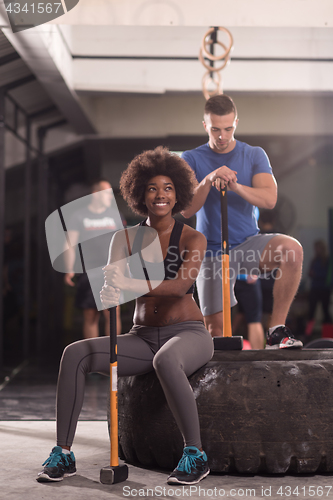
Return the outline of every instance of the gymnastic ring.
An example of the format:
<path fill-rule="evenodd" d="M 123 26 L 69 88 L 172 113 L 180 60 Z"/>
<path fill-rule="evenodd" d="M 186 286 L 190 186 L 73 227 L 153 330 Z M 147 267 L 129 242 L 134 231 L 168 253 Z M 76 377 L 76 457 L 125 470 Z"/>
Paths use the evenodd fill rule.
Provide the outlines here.
<path fill-rule="evenodd" d="M 208 52 L 206 53 L 210 55 L 205 57 L 211 61 L 217 61 L 224 60 L 226 57 L 227 59 L 230 52 L 230 49 L 227 49 L 227 47 L 224 43 L 219 41 L 213 42 L 210 40 L 205 43 L 211 45 L 214 44 L 212 43 L 219 45 L 224 48 L 225 51 L 224 54 L 218 55 L 220 56 L 215 56 L 212 54 Z M 203 50 L 201 46 L 200 51 L 202 51 Z"/>
<path fill-rule="evenodd" d="M 214 55 L 207 51 L 205 45 L 210 42 L 205 42 L 207 36 L 211 35 L 215 30 L 215 28 L 210 28 L 206 33 L 204 36 L 202 43 L 202 49 L 204 56 L 208 58 L 209 60 L 216 61 L 226 58 L 230 52 L 233 47 L 233 38 L 230 32 L 226 28 L 222 27 L 218 27 L 217 30 L 225 32 L 228 36 L 230 41 L 230 45 L 229 48 L 223 56 L 214 56 Z M 222 43 L 220 42 L 215 42 L 220 44 Z"/>
<path fill-rule="evenodd" d="M 200 48 L 199 55 L 199 59 L 205 68 L 211 72 L 218 71 L 222 70 L 228 63 L 230 61 L 230 57 L 229 56 L 225 59 L 224 60 L 223 64 L 219 67 L 209 66 L 206 62 L 203 56 L 202 49 L 203 48 Z M 220 42 L 217 42 L 225 48 L 226 48 L 226 46 Z"/>
<path fill-rule="evenodd" d="M 215 72 L 212 77 L 209 70 L 204 75 L 202 80 L 202 84 L 203 92 L 205 98 L 208 99 L 211 97 L 219 94 L 222 93 L 221 82 L 221 78 L 219 73 Z M 208 78 L 214 83 L 216 87 L 216 91 L 208 91 L 208 81 L 206 84 L 206 82 Z M 214 77 L 216 77 L 215 81 Z"/>

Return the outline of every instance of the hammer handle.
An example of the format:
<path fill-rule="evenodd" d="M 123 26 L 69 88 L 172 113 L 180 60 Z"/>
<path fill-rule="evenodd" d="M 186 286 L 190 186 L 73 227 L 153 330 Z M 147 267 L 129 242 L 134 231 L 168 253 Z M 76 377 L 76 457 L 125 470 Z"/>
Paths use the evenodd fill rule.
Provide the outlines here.
<path fill-rule="evenodd" d="M 232 337 L 231 320 L 230 293 L 229 259 L 229 250 L 228 227 L 228 218 L 227 195 L 227 189 L 226 186 L 220 190 L 221 206 L 221 232 L 222 272 L 222 285 L 223 307 L 223 337 Z"/>
<path fill-rule="evenodd" d="M 119 466 L 118 447 L 118 410 L 117 377 L 117 327 L 116 306 L 111 308 L 110 309 L 110 380 L 110 444 L 111 448 L 110 453 L 110 467 Z"/>

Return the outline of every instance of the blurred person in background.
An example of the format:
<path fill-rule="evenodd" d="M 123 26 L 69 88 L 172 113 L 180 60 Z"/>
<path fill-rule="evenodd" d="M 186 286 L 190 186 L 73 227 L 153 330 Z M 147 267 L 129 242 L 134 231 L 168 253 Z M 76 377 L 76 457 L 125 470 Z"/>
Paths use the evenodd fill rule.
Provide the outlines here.
<path fill-rule="evenodd" d="M 110 183 L 104 179 L 98 179 L 91 184 L 91 197 L 88 206 L 73 213 L 68 223 L 67 232 L 72 245 L 66 253 L 66 264 L 69 271 L 65 274 L 64 281 L 68 286 L 76 287 L 75 306 L 83 311 L 83 338 L 99 337 L 99 321 L 102 307 L 97 308 L 96 299 L 93 295 L 87 273 L 79 274 L 75 282 L 73 280 L 75 274 L 73 270 L 76 256 L 75 247 L 80 241 L 86 256 L 94 261 L 90 267 L 101 267 L 100 279 L 101 283 L 96 285 L 96 289 L 100 290 L 104 282 L 102 267 L 107 263 L 109 247 L 114 231 L 118 228 L 116 223 L 118 215 L 112 207 L 113 192 Z M 109 310 L 103 309 L 105 329 L 105 335 L 109 335 Z M 117 306 L 117 333 L 120 334 L 122 329 L 120 311 L 120 306 Z M 126 226 L 125 219 L 122 224 Z M 86 238 L 87 233 L 90 239 Z"/>
<path fill-rule="evenodd" d="M 308 320 L 306 328 L 306 335 L 311 335 L 315 324 L 315 315 L 318 304 L 321 304 L 323 313 L 323 324 L 332 324 L 332 318 L 329 311 L 329 307 L 331 291 L 331 286 L 329 282 L 329 271 L 330 261 L 327 246 L 324 240 L 316 240 L 314 243 L 314 256 L 310 264 L 309 270 L 308 274 L 311 280 L 311 284 L 310 288 L 308 301 L 309 305 Z"/>

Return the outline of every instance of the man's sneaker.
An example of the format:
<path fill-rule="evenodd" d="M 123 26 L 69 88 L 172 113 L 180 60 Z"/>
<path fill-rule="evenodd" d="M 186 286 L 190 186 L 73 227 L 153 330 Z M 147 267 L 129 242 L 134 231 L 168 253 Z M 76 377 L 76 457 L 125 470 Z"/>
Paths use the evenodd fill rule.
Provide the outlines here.
<path fill-rule="evenodd" d="M 286 348 L 299 349 L 303 347 L 303 343 L 299 340 L 295 339 L 289 328 L 280 326 L 274 330 L 270 335 L 268 331 L 266 334 L 266 349 L 281 349 Z"/>
<path fill-rule="evenodd" d="M 197 483 L 208 475 L 210 471 L 208 467 L 206 452 L 201 452 L 198 448 L 191 446 L 184 448 L 183 455 L 176 468 L 170 475 L 167 480 L 168 484 L 180 484 L 191 485 Z"/>
<path fill-rule="evenodd" d="M 59 481 L 63 480 L 64 477 L 75 475 L 76 471 L 75 462 L 75 458 L 73 452 L 70 452 L 70 454 L 66 454 L 62 453 L 62 448 L 59 446 L 55 446 L 52 450 L 49 457 L 47 459 L 43 464 L 44 468 L 38 475 L 37 480 L 38 482 Z"/>

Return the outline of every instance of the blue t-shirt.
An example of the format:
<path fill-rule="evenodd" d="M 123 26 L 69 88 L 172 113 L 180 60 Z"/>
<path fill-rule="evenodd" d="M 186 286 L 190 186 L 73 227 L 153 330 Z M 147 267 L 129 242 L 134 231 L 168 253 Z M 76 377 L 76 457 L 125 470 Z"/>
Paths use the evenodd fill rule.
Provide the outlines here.
<path fill-rule="evenodd" d="M 199 182 L 203 180 L 206 175 L 224 165 L 237 172 L 237 180 L 239 184 L 252 187 L 252 176 L 261 173 L 267 173 L 272 174 L 272 169 L 267 155 L 261 147 L 253 147 L 237 140 L 235 147 L 231 152 L 223 154 L 215 153 L 207 143 L 193 150 L 185 151 L 182 156 L 194 171 Z M 259 230 L 255 211 L 256 207 L 246 201 L 242 197 L 229 190 L 227 194 L 228 204 L 228 223 L 229 245 L 232 248 L 242 243 L 249 237 L 257 234 Z M 207 239 L 207 248 L 212 256 L 221 251 L 221 220 L 220 193 L 212 186 L 203 207 L 197 213 L 197 230 L 203 233 Z"/>

